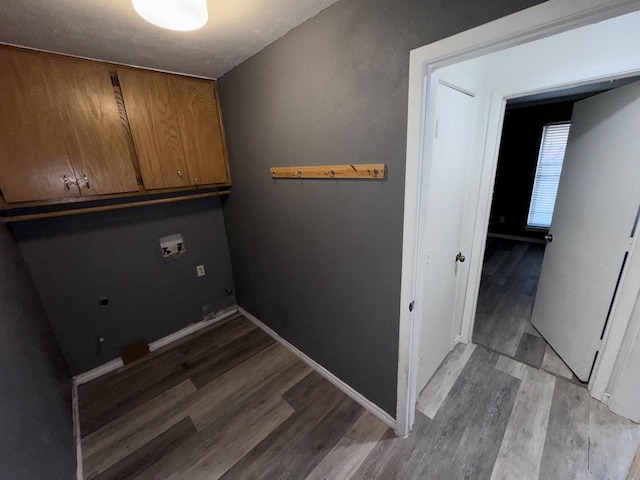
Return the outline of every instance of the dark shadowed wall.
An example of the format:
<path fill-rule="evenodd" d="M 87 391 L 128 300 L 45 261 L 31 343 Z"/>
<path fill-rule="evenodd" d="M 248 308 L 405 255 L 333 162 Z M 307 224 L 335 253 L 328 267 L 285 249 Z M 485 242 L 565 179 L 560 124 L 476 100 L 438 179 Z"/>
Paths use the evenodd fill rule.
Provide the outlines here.
<path fill-rule="evenodd" d="M 70 395 L 71 380 L 54 339 L 40 302 L 16 243 L 4 226 L 0 226 L 0 480 L 25 480 L 73 479 L 75 474 L 75 451 L 73 437 Z"/>
<path fill-rule="evenodd" d="M 119 356 L 122 348 L 140 340 L 154 341 L 189 325 L 202 320 L 204 315 L 223 310 L 235 305 L 235 298 L 224 291 L 234 287 L 223 218 L 219 198 L 211 198 L 176 203 L 18 223 L 13 228 L 61 348 L 72 374 L 81 373 Z M 183 234 L 187 250 L 185 254 L 170 260 L 162 260 L 158 238 L 175 233 Z M 196 265 L 205 265 L 206 276 L 198 278 L 196 274 Z M 108 297 L 109 303 L 105 308 L 99 304 L 101 297 Z M 104 337 L 104 343 L 98 343 L 97 337 Z"/>
<path fill-rule="evenodd" d="M 508 109 L 505 114 L 490 220 L 489 231 L 494 233 L 542 239 L 545 232 L 526 230 L 527 219 L 544 125 L 550 123 L 565 121 L 570 121 L 575 100 L 541 105 Z"/>
<path fill-rule="evenodd" d="M 409 56 L 411 50 L 539 2 L 532 0 L 451 1 L 419 0 L 340 0 L 221 78 L 219 82 L 234 186 L 224 208 L 239 304 L 372 401 L 395 417 L 404 183 Z M 346 163 L 386 163 L 389 177 L 384 181 L 274 180 L 268 176 L 268 167 Z"/>

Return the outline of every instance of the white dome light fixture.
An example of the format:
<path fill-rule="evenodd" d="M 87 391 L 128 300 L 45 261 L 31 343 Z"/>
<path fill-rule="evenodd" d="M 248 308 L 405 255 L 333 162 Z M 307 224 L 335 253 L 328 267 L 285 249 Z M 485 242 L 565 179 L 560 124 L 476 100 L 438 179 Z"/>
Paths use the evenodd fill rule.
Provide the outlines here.
<path fill-rule="evenodd" d="M 133 5 L 138 14 L 147 21 L 157 26 L 168 29 L 178 31 L 189 31 L 196 30 L 204 26 L 208 20 L 208 13 L 206 0 L 132 0 Z"/>

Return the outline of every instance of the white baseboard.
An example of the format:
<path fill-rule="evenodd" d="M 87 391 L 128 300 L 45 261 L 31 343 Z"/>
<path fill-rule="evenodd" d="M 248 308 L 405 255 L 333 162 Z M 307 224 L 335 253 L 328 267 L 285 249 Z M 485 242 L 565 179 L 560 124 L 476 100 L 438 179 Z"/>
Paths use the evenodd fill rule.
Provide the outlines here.
<path fill-rule="evenodd" d="M 150 351 L 154 351 L 200 330 L 225 319 L 238 312 L 238 308 L 235 306 L 214 317 L 188 326 L 176 332 L 151 343 L 149 346 Z"/>
<path fill-rule="evenodd" d="M 540 244 L 546 244 L 545 240 L 529 237 L 512 235 L 504 234 L 493 233 L 489 233 L 487 237 L 511 240 Z"/>
<path fill-rule="evenodd" d="M 107 374 L 123 366 L 123 362 L 121 358 L 117 358 L 101 365 L 93 369 L 86 372 L 73 377 L 73 382 L 75 385 L 79 385 L 83 384 Z"/>
<path fill-rule="evenodd" d="M 238 312 L 237 306 L 234 306 L 226 311 L 212 318 L 195 323 L 184 328 L 178 331 L 149 344 L 150 351 L 154 351 L 160 348 L 175 342 L 189 335 L 225 319 Z M 106 374 L 116 370 L 124 365 L 121 358 L 117 358 L 86 372 L 73 377 L 73 383 L 75 386 L 88 382 Z"/>
<path fill-rule="evenodd" d="M 72 420 L 74 440 L 76 448 L 76 480 L 84 480 L 83 465 L 81 441 L 81 435 L 79 414 L 78 395 L 77 383 L 73 380 L 72 385 Z"/>
<path fill-rule="evenodd" d="M 254 316 L 241 307 L 238 307 L 238 311 L 257 326 L 294 354 L 351 398 L 390 427 L 396 430 L 396 420 L 386 412 L 322 366 L 284 339 Z"/>

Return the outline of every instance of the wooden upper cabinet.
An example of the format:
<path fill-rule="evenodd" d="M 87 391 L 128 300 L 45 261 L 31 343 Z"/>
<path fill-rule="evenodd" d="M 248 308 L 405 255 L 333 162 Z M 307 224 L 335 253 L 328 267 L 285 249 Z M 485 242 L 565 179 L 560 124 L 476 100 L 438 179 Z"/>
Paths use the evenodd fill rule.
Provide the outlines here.
<path fill-rule="evenodd" d="M 55 93 L 51 88 L 47 72 L 45 56 L 37 53 L 19 51 L 12 49 L 0 49 L 0 166 L 0 187 L 7 202 L 18 202 L 79 196 L 80 194 L 65 142 L 65 135 L 59 111 L 56 107 Z"/>
<path fill-rule="evenodd" d="M 169 75 L 160 73 L 128 68 L 119 68 L 117 72 L 140 167 L 145 189 L 171 188 L 189 186 L 189 174 L 184 154 L 182 139 L 174 100 L 170 86 Z"/>
<path fill-rule="evenodd" d="M 47 58 L 48 81 L 56 95 L 64 129 L 67 147 L 82 196 L 134 192 L 139 191 L 134 164 L 133 152 L 130 148 L 126 120 L 121 118 L 112 83 L 108 66 L 100 63 L 53 56 Z"/>
<path fill-rule="evenodd" d="M 213 184 L 229 184 L 230 181 L 223 129 L 217 99 L 216 85 L 213 81 L 173 76 L 170 79 L 170 85 L 176 107 L 186 161 L 188 166 L 190 185 Z"/>
<path fill-rule="evenodd" d="M 120 67 L 118 74 L 145 188 L 154 189 L 204 185 L 230 185 L 226 147 L 214 81 Z"/>
<path fill-rule="evenodd" d="M 0 187 L 7 202 L 41 201 L 81 196 L 101 195 L 139 191 L 126 124 L 121 118 L 108 67 L 101 63 L 9 48 L 0 48 L 0 101 L 2 112 L 0 119 Z"/>
<path fill-rule="evenodd" d="M 4 200 L 0 204 L 14 204 L 18 208 L 92 199 L 108 199 L 110 195 L 124 196 L 137 195 L 156 190 L 185 190 L 199 186 L 229 186 L 230 179 L 226 148 L 215 81 L 175 75 L 0 45 L 0 186 Z"/>

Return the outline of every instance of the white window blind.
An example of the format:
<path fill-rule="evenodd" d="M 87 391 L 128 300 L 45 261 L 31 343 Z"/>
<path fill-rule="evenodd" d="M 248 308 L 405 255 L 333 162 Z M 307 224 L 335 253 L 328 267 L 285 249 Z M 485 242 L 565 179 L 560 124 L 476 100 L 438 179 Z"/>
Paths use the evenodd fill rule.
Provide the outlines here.
<path fill-rule="evenodd" d="M 527 221 L 528 227 L 541 228 L 548 228 L 551 224 L 564 157 L 570 128 L 570 123 L 545 124 L 539 153 L 534 184 Z"/>

